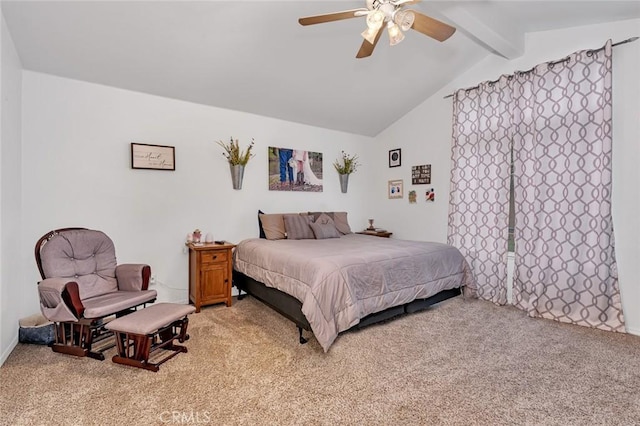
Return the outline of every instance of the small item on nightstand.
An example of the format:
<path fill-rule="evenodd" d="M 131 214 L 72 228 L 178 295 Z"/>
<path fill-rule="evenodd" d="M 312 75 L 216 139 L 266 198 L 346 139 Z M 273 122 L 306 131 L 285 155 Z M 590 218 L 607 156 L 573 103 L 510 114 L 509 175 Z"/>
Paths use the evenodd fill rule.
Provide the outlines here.
<path fill-rule="evenodd" d="M 369 227 L 368 226 L 367 230 L 375 230 L 374 225 L 373 227 L 374 219 L 368 219 Z"/>
<path fill-rule="evenodd" d="M 197 230 L 194 230 L 192 238 L 194 243 L 200 243 L 201 237 L 201 232 L 199 229 L 195 229 Z"/>
<path fill-rule="evenodd" d="M 186 243 L 192 243 L 193 241 L 193 237 L 192 233 L 188 233 L 186 237 Z"/>
<path fill-rule="evenodd" d="M 223 240 L 218 240 L 214 241 L 214 243 L 220 245 L 224 245 L 225 243 L 225 241 Z"/>
<path fill-rule="evenodd" d="M 365 230 L 360 232 L 356 232 L 356 234 L 360 234 L 374 236 L 380 237 L 389 238 L 393 233 L 383 229 L 379 228 L 374 228 L 374 230 L 365 229 Z"/>
<path fill-rule="evenodd" d="M 207 233 L 205 237 L 205 243 L 212 243 L 214 242 L 214 238 L 212 233 Z"/>

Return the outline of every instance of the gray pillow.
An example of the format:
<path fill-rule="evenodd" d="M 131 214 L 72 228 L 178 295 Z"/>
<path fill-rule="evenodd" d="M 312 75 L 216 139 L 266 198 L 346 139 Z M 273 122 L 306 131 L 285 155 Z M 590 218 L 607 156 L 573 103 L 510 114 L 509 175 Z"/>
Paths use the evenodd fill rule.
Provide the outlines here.
<path fill-rule="evenodd" d="M 312 230 L 309 225 L 311 216 L 294 214 L 289 215 L 285 214 L 283 217 L 288 240 L 289 239 L 297 240 L 302 239 L 314 239 L 314 235 Z"/>
<path fill-rule="evenodd" d="M 314 234 L 316 239 L 340 238 L 340 234 L 333 223 L 319 224 L 321 223 L 311 223 L 310 226 Z"/>
<path fill-rule="evenodd" d="M 338 231 L 342 234 L 348 234 L 353 233 L 349 225 L 347 218 L 347 212 L 309 212 L 309 215 L 313 216 L 313 222 L 317 223 L 319 218 L 327 216 L 332 219 L 334 224 Z M 325 223 L 327 221 L 321 221 L 321 223 Z"/>
<path fill-rule="evenodd" d="M 349 225 L 347 217 L 347 212 L 334 212 L 333 215 L 334 222 L 336 227 L 341 234 L 348 234 L 353 233 Z"/>

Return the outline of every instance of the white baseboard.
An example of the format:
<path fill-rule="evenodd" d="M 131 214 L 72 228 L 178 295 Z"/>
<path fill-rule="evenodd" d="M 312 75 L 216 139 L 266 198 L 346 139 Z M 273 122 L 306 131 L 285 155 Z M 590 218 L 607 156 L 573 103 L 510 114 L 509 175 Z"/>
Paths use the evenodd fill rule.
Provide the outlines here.
<path fill-rule="evenodd" d="M 640 336 L 640 329 L 632 328 L 627 327 L 627 333 L 638 336 Z"/>
<path fill-rule="evenodd" d="M 0 356 L 0 366 L 2 366 L 13 350 L 14 350 L 18 343 L 18 336 L 17 333 L 15 337 L 9 345 L 9 347 L 5 349 L 5 350 Z"/>

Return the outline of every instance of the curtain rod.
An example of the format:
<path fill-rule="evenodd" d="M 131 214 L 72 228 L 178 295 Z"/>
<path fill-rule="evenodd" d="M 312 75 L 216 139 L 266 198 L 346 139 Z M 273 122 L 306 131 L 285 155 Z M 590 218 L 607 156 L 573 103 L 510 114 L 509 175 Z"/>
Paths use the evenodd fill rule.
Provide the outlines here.
<path fill-rule="evenodd" d="M 617 42 L 612 44 L 612 47 L 628 43 L 633 42 L 639 39 L 640 37 L 636 36 L 628 39 Z M 556 61 L 548 62 L 554 64 L 565 61 L 567 58 Z M 472 90 L 477 89 L 480 85 L 476 85 L 476 86 L 465 89 L 463 90 Z M 451 98 L 454 94 L 453 93 L 443 97 L 443 99 Z M 490 81 L 490 83 L 495 83 L 500 80 L 499 79 L 498 77 L 498 79 L 494 81 Z M 534 69 L 536 67 L 534 67 L 527 71 L 525 71 L 522 73 L 528 72 Z M 600 49 L 594 49 L 591 51 L 595 51 Z"/>

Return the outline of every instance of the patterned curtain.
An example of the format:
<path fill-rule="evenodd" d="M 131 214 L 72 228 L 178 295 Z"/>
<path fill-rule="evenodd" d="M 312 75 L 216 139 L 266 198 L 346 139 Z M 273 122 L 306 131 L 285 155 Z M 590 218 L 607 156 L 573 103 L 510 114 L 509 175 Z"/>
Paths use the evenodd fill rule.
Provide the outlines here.
<path fill-rule="evenodd" d="M 500 304 L 506 304 L 506 261 L 508 233 L 509 185 L 511 157 L 511 101 L 510 90 L 505 90 L 509 79 L 505 77 L 494 83 L 483 83 L 475 91 L 460 90 L 454 94 L 454 110 L 451 185 L 448 230 L 448 244 L 455 246 L 462 252 L 470 266 L 477 284 L 478 297 Z"/>
<path fill-rule="evenodd" d="M 613 331 L 625 331 L 617 277 L 611 213 L 612 111 L 611 41 L 604 48 L 594 51 L 580 51 L 559 62 L 539 65 L 530 72 L 517 74 L 513 80 L 514 106 L 513 120 L 514 124 L 515 212 L 516 265 L 514 287 L 514 304 L 531 315 Z"/>

